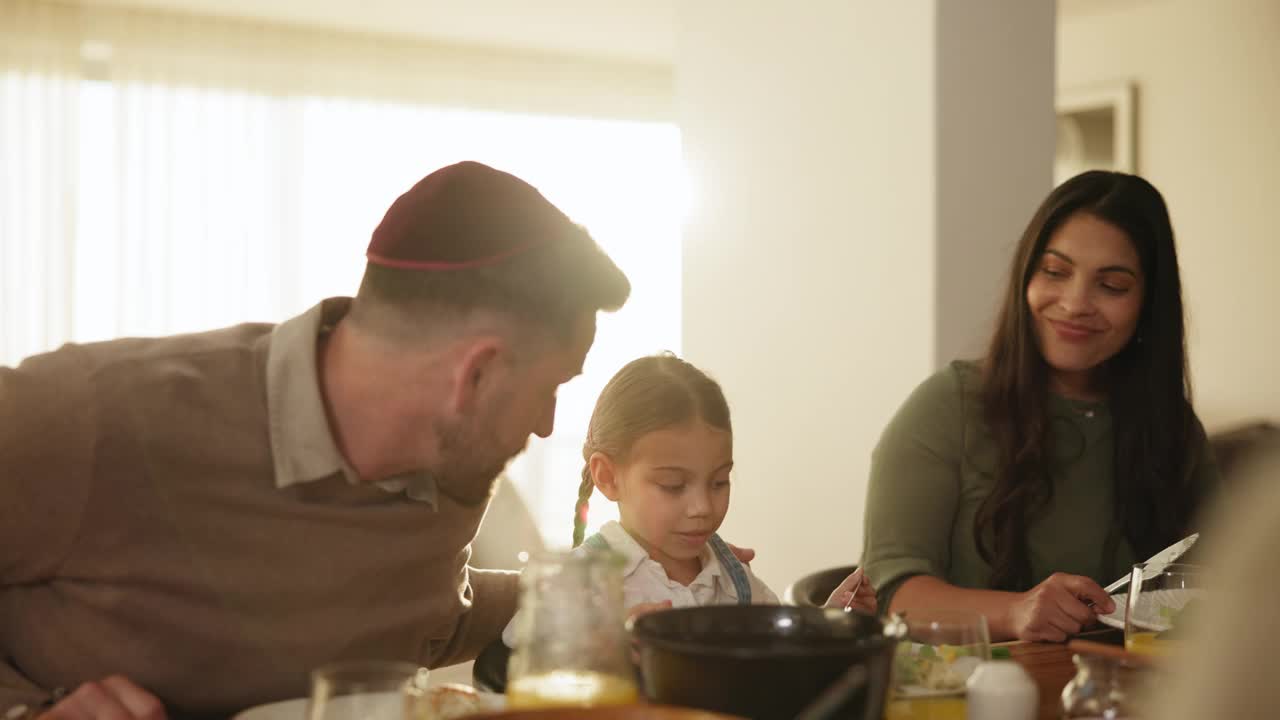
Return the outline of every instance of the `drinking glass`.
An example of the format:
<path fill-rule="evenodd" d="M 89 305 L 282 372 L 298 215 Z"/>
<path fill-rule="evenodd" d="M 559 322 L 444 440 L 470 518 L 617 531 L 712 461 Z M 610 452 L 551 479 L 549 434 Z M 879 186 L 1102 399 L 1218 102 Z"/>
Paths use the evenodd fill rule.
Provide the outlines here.
<path fill-rule="evenodd" d="M 893 678 L 893 699 L 887 713 L 887 718 L 929 718 L 933 720 L 963 720 L 966 716 L 965 683 L 977 667 L 991 658 L 989 632 L 985 616 L 975 612 L 936 609 L 905 612 L 907 635 L 895 652 Z"/>
<path fill-rule="evenodd" d="M 1197 600 L 1204 592 L 1203 579 L 1205 572 L 1200 566 L 1183 563 L 1154 565 L 1149 568 L 1145 562 L 1134 565 L 1131 575 L 1125 610 L 1125 648 L 1131 652 L 1157 656 L 1167 655 L 1174 651 L 1188 621 L 1194 617 Z"/>
<path fill-rule="evenodd" d="M 629 637 L 624 624 L 622 557 L 609 551 L 581 550 L 572 553 L 551 552 L 535 557 L 521 574 L 521 601 L 516 620 L 515 644 L 508 668 L 507 701 L 510 708 L 575 707 L 636 703 L 638 695 L 631 659 Z"/>
<path fill-rule="evenodd" d="M 428 670 L 411 663 L 384 661 L 352 661 L 327 665 L 313 671 L 311 675 L 311 692 L 306 714 L 307 720 L 408 720 L 413 717 L 427 688 Z"/>

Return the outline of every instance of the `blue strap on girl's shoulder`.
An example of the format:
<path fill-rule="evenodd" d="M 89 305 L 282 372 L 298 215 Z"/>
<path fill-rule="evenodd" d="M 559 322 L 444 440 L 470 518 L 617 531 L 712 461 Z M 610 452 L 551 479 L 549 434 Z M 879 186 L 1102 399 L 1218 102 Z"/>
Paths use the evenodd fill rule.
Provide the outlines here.
<path fill-rule="evenodd" d="M 739 605 L 748 605 L 752 603 L 751 587 L 747 569 L 741 561 L 732 553 L 727 544 L 717 534 L 713 534 L 709 540 L 709 544 L 720 563 L 722 569 L 732 582 L 736 592 Z"/>
<path fill-rule="evenodd" d="M 606 551 L 610 549 L 609 542 L 598 532 L 584 539 L 579 547 L 586 547 L 593 550 Z"/>

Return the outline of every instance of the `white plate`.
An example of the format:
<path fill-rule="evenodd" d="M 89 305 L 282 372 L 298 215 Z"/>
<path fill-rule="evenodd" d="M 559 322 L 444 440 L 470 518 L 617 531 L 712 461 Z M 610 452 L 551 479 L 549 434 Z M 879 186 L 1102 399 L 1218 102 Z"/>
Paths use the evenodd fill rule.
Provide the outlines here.
<path fill-rule="evenodd" d="M 304 720 L 308 702 L 308 698 L 299 698 L 251 707 L 235 715 L 232 720 Z"/>
<path fill-rule="evenodd" d="M 1180 611 L 1193 599 L 1202 595 L 1202 589 L 1163 589 L 1143 591 L 1139 598 L 1134 620 L 1134 624 L 1141 629 L 1153 632 L 1165 632 L 1173 628 L 1168 617 L 1160 611 L 1167 607 L 1172 612 Z M 1116 608 L 1110 613 L 1098 616 L 1099 621 L 1108 626 L 1121 630 L 1125 630 L 1125 606 L 1128 600 L 1126 591 L 1111 596 Z"/>
<path fill-rule="evenodd" d="M 365 720 L 380 720 L 384 718 L 399 720 L 403 717 L 403 698 L 400 693 L 388 692 L 363 695 L 338 697 L 330 701 L 335 711 L 325 716 L 336 719 Z M 251 707 L 234 716 L 233 720 L 306 720 L 308 698 L 298 698 Z M 505 697 L 499 694 L 480 692 L 481 712 L 499 711 L 505 707 Z M 428 693 L 445 693 L 447 686 L 439 686 L 429 689 Z M 359 702 L 360 707 L 350 707 Z"/>
<path fill-rule="evenodd" d="M 901 685 L 893 688 L 893 694 L 895 698 L 905 699 L 939 697 L 964 695 L 966 691 L 964 687 L 949 689 L 932 689 L 917 685 Z"/>
<path fill-rule="evenodd" d="M 403 716 L 403 696 L 397 692 L 385 692 L 337 697 L 329 700 L 334 712 L 326 713 L 327 717 L 355 720 L 397 720 Z M 246 710 L 234 716 L 233 720 L 305 720 L 308 702 L 308 698 L 299 698 L 257 706 Z"/>

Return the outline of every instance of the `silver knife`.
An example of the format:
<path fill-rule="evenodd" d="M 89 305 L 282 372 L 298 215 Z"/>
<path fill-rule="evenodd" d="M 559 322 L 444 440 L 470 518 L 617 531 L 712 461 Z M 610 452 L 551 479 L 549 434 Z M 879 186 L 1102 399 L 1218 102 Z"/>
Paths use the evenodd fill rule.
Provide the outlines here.
<path fill-rule="evenodd" d="M 1168 565 L 1176 561 L 1198 541 L 1198 532 L 1178 541 L 1150 557 L 1145 563 L 1147 571 L 1154 573 L 1160 572 Z M 1129 573 L 1104 588 L 1109 595 L 1130 582 L 1131 573 Z"/>

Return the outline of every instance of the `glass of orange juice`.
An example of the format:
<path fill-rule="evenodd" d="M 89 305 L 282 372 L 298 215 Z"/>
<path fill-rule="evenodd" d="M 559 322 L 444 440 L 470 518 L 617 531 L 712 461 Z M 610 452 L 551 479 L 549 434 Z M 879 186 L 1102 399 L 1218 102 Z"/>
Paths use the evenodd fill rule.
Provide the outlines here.
<path fill-rule="evenodd" d="M 522 573 L 520 607 L 516 620 L 515 644 L 508 668 L 507 703 L 510 708 L 577 707 L 626 704 L 639 700 L 634 670 L 630 658 L 630 640 L 624 624 L 622 558 L 611 551 L 580 549 L 572 553 L 552 552 L 535 557 Z"/>
<path fill-rule="evenodd" d="M 1198 601 L 1204 591 L 1203 580 L 1205 572 L 1200 566 L 1183 563 L 1176 563 L 1149 567 L 1144 562 L 1134 565 L 1131 575 L 1125 613 L 1125 648 L 1131 652 L 1148 655 L 1167 655 L 1175 650 L 1188 620 L 1193 619 Z"/>

